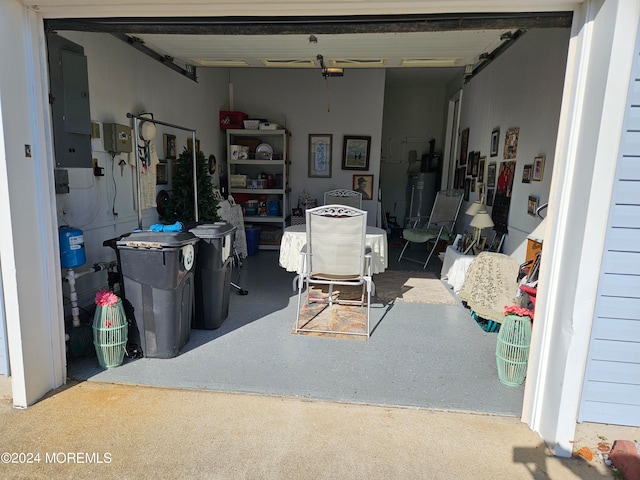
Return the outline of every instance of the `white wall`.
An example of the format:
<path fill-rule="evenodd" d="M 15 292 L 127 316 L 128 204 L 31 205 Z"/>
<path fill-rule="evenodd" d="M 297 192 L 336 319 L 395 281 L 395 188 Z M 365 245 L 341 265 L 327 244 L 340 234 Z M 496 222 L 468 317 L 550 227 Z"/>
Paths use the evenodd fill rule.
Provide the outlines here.
<path fill-rule="evenodd" d="M 445 115 L 448 101 L 444 84 L 434 85 L 425 82 L 420 84 L 413 83 L 394 86 L 389 86 L 385 89 L 382 149 L 381 177 L 383 198 L 385 210 L 395 217 L 400 225 L 404 225 L 403 219 L 406 213 L 406 203 L 407 172 L 409 165 L 409 151 L 416 150 L 418 162 L 424 153 L 429 153 L 429 140 L 435 139 L 435 152 L 444 153 Z"/>
<path fill-rule="evenodd" d="M 36 18 L 14 0 L 0 2 L 0 61 L 5 67 L 0 70 L 0 129 L 0 214 L 3 224 L 0 234 L 0 252 L 4 301 L 12 376 L 13 401 L 15 406 L 25 407 L 34 402 L 48 391 L 64 383 L 65 374 L 62 325 L 57 321 L 61 310 L 60 291 L 55 262 L 50 261 L 57 257 L 57 238 L 53 224 L 52 162 L 48 161 L 47 150 L 50 145 L 42 132 L 47 122 L 45 92 L 38 88 L 37 80 L 42 74 L 43 60 L 39 54 L 39 38 L 35 34 Z M 25 154 L 25 145 L 31 145 L 31 156 Z"/>
<path fill-rule="evenodd" d="M 353 174 L 374 174 L 374 195 L 377 190 L 379 179 L 381 138 L 385 76 L 384 70 L 348 69 L 343 77 L 324 79 L 319 69 L 301 70 L 234 69 L 229 76 L 233 85 L 235 110 L 243 111 L 251 117 L 264 118 L 287 127 L 291 132 L 290 153 L 291 166 L 290 170 L 291 204 L 297 206 L 298 196 L 305 190 L 321 204 L 324 191 L 336 188 L 352 188 Z M 333 134 L 332 157 L 332 177 L 327 179 L 308 178 L 308 134 Z M 371 136 L 370 166 L 368 171 L 341 170 L 341 161 L 344 135 L 364 135 Z M 363 201 L 363 209 L 368 211 L 369 224 L 375 224 L 376 201 Z"/>
<path fill-rule="evenodd" d="M 197 137 L 206 156 L 212 153 L 220 160 L 224 150 L 223 138 L 218 127 L 218 112 L 227 98 L 226 80 L 228 73 L 223 70 L 202 69 L 197 71 L 198 79 L 197 83 L 173 71 L 110 35 L 97 33 L 61 32 L 62 36 L 84 47 L 89 73 L 90 108 L 92 121 L 102 123 L 111 122 L 132 126 L 132 121 L 126 117 L 126 113 L 152 112 L 157 120 L 198 130 Z M 84 234 L 87 262 L 80 270 L 98 261 L 115 260 L 115 254 L 112 249 L 102 246 L 103 241 L 131 231 L 138 227 L 138 215 L 135 209 L 134 170 L 126 165 L 122 170 L 118 164 L 120 159 L 129 160 L 125 154 L 118 155 L 112 161 L 111 154 L 105 151 L 102 138 L 92 140 L 92 155 L 105 170 L 104 177 L 94 177 L 91 168 L 69 168 L 70 193 L 55 195 L 60 223 L 82 228 Z M 91 303 L 95 290 L 106 287 L 106 273 L 99 273 L 78 279 L 77 284 L 81 304 Z M 169 133 L 177 136 L 177 152 L 181 152 L 192 132 L 157 126 L 156 147 L 160 158 L 164 157 L 162 134 Z M 158 221 L 157 210 L 153 208 L 143 211 L 143 228 Z M 162 185 L 156 190 L 169 189 L 171 185 Z"/>
<path fill-rule="evenodd" d="M 540 206 L 548 201 L 554 161 L 554 155 L 560 111 L 570 29 L 545 29 L 529 31 L 495 61 L 464 86 L 460 130 L 469 129 L 469 151 L 480 151 L 482 156 L 487 155 L 487 164 L 496 160 L 498 170 L 503 159 L 502 152 L 506 128 L 520 127 L 516 161 L 516 168 L 509 217 L 509 233 L 504 246 L 504 252 L 524 259 L 527 235 L 537 226 L 539 220 L 527 214 L 527 202 L 529 195 L 538 197 Z M 522 183 L 523 165 L 533 163 L 534 157 L 546 155 L 544 174 L 541 182 Z M 497 157 L 489 157 L 491 130 L 500 127 L 499 150 Z M 473 230 L 468 225 L 471 219 L 461 213 L 457 230 Z M 477 193 L 471 193 L 469 202 L 477 200 Z M 461 211 L 465 211 L 469 203 L 464 202 Z"/>

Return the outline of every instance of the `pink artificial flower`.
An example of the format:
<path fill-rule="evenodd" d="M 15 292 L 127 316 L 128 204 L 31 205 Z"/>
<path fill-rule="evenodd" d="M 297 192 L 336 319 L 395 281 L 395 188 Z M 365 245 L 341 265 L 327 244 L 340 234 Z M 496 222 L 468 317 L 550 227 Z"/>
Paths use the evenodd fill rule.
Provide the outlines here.
<path fill-rule="evenodd" d="M 522 317 L 528 316 L 531 320 L 533 317 L 533 312 L 527 308 L 521 307 L 517 305 L 504 306 L 504 315 L 514 315 Z"/>
<path fill-rule="evenodd" d="M 97 305 L 102 307 L 107 306 L 112 306 L 116 305 L 119 299 L 114 293 L 108 290 L 102 290 L 97 292 L 95 301 Z"/>

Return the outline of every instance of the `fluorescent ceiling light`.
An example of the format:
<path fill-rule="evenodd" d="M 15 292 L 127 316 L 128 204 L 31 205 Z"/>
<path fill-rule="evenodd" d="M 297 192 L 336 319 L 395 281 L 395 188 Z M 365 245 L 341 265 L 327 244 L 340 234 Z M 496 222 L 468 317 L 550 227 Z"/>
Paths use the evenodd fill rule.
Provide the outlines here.
<path fill-rule="evenodd" d="M 193 58 L 191 60 L 201 66 L 208 67 L 240 67 L 249 66 L 249 63 L 243 59 L 201 59 Z"/>
<path fill-rule="evenodd" d="M 450 67 L 457 66 L 462 60 L 462 58 L 406 58 L 401 61 L 401 66 L 412 67 Z"/>
<path fill-rule="evenodd" d="M 352 59 L 346 58 L 330 59 L 329 61 L 330 65 L 336 67 L 351 67 L 349 68 L 358 67 L 383 67 L 386 63 L 386 59 L 382 59 L 378 58 L 374 59 L 360 59 L 356 58 Z"/>
<path fill-rule="evenodd" d="M 313 68 L 318 67 L 314 59 L 260 59 L 262 64 L 268 67 L 300 68 Z"/>

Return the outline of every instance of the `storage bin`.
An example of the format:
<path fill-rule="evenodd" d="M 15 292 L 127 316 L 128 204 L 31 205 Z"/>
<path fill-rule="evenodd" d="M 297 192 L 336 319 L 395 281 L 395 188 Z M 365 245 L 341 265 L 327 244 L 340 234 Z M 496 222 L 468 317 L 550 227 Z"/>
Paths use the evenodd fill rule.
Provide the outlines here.
<path fill-rule="evenodd" d="M 258 129 L 260 124 L 260 120 L 258 119 L 247 119 L 249 120 L 244 120 L 243 124 L 245 129 L 253 130 L 257 130 Z"/>
<path fill-rule="evenodd" d="M 126 298 L 132 306 L 144 356 L 151 358 L 174 358 L 189 340 L 194 308 L 194 267 L 198 237 L 189 232 L 150 232 L 144 231 L 133 233 L 120 239 L 117 243 Z"/>
<path fill-rule="evenodd" d="M 220 130 L 235 129 L 242 129 L 244 120 L 248 119 L 248 115 L 242 112 L 238 111 L 219 111 L 219 116 Z"/>
<path fill-rule="evenodd" d="M 230 286 L 232 267 L 232 249 L 236 228 L 227 222 L 216 222 L 216 223 L 200 225 L 189 231 L 200 239 L 198 246 L 198 260 L 195 267 L 195 315 L 192 322 L 192 327 L 196 329 L 217 329 L 228 316 Z"/>
<path fill-rule="evenodd" d="M 247 244 L 247 252 L 248 256 L 252 256 L 257 254 L 259 249 L 260 233 L 261 229 L 258 227 L 245 228 Z"/>

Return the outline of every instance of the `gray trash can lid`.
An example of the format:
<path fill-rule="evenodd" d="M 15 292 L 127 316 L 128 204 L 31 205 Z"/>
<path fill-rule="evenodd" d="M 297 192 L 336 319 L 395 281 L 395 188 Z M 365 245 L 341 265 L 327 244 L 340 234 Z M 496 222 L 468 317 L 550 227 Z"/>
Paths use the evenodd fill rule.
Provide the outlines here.
<path fill-rule="evenodd" d="M 198 237 L 203 239 L 214 238 L 221 238 L 226 236 L 232 233 L 236 230 L 236 227 L 226 222 L 215 222 L 215 223 L 199 225 L 193 228 L 188 231 L 192 233 Z"/>
<path fill-rule="evenodd" d="M 118 248 L 173 248 L 195 243 L 199 240 L 193 233 L 187 232 L 160 232 L 142 231 L 140 232 L 134 232 L 120 239 L 117 243 Z"/>

